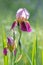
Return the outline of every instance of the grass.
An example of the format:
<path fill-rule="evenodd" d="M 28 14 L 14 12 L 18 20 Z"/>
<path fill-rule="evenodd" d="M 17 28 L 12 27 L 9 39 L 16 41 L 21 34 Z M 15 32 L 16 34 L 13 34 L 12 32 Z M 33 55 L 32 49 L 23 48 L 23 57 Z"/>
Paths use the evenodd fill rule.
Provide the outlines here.
<path fill-rule="evenodd" d="M 16 65 L 20 65 L 21 64 L 21 65 L 27 65 L 28 64 L 28 65 L 40 65 L 40 64 L 43 65 L 43 49 L 41 49 L 41 52 L 39 46 L 40 46 L 40 43 L 42 45 L 43 41 L 41 40 L 41 37 L 43 38 L 42 36 L 42 34 L 39 33 L 39 30 L 38 33 L 35 32 L 32 32 L 32 33 L 25 33 L 25 32 L 22 32 L 22 36 L 21 36 L 21 44 L 22 44 L 22 54 L 23 54 L 23 57 L 20 60 L 19 62 L 16 63 Z M 6 32 L 5 26 L 2 26 L 2 30 L 3 32 L 2 32 L 2 46 L 3 46 L 3 48 L 6 47 L 6 34 L 9 34 Z M 2 58 L 3 59 L 4 64 L 2 63 L 3 65 L 8 65 L 9 63 L 8 63 L 9 59 L 8 59 L 8 56 L 5 56 Z M 16 36 L 17 39 L 18 33 L 17 33 L 17 36 Z M 24 35 L 26 36 L 24 37 Z M 41 40 L 41 42 L 39 42 Z M 3 50 L 2 47 L 1 48 Z M 27 39 L 28 36 L 28 39 Z M 40 52 L 40 55 L 39 52 Z M 38 56 L 40 56 L 38 57 Z M 43 47 L 43 46 L 42 47 Z M 0 54 L 1 55 L 1 54 Z M 3 55 L 2 55 L 3 56 Z M 38 62 L 39 61 L 39 62 Z M 40 62 L 40 63 L 39 63 Z"/>
<path fill-rule="evenodd" d="M 38 33 L 35 32 L 29 33 L 22 32 L 21 41 L 22 47 L 22 51 L 23 55 L 19 62 L 15 63 L 18 65 L 21 65 L 19 64 L 24 65 L 28 65 L 26 64 L 31 65 L 35 65 L 33 64 L 38 65 L 42 64 L 43 65 L 43 49 L 39 48 L 42 46 L 40 45 L 43 45 L 42 43 L 43 43 L 42 39 L 43 38 L 42 35 L 38 30 Z M 7 34 L 6 36 L 7 33 L 9 35 L 7 31 L 6 33 L 6 29 L 5 26 L 2 26 L 2 32 L 3 30 L 2 35 L 2 44 L 3 48 L 1 46 L 1 50 L 2 49 L 5 47 L 7 46 L 6 43 L 6 38 Z M 4 65 L 8 65 L 9 64 L 8 61 L 11 62 L 8 60 L 8 56 L 4 56 L 3 59 Z M 18 34 L 17 32 L 16 39 L 18 35 Z M 11 32 L 10 36 L 12 34 Z M 39 59 L 38 57 L 39 55 Z M 25 36 L 25 37 L 24 38 L 24 36 Z M 28 38 L 27 39 L 27 37 L 28 37 Z M 39 52 L 40 52 L 40 53 L 39 54 Z M 0 55 L 1 55 L 1 54 L 0 53 Z M 3 55 L 2 54 L 2 56 L 3 56 Z M 25 59 L 24 60 L 24 58 L 25 58 Z M 39 61 L 39 62 L 38 63 L 38 61 Z M 3 63 L 2 62 L 2 64 L 3 64 Z M 42 38 L 41 38 L 41 37 L 42 37 Z M 39 47 L 39 46 L 40 46 L 40 47 Z"/>

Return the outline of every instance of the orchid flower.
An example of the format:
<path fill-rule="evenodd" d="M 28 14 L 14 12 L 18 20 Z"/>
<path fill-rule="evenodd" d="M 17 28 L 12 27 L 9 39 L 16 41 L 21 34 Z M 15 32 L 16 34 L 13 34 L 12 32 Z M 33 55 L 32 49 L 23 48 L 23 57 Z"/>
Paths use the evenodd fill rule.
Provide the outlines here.
<path fill-rule="evenodd" d="M 19 26 L 20 30 L 28 32 L 31 32 L 32 30 L 32 29 L 29 22 L 28 21 L 30 15 L 28 11 L 24 8 L 20 8 L 16 13 L 16 21 L 14 21 L 11 27 L 11 29 L 16 28 L 14 27 Z"/>

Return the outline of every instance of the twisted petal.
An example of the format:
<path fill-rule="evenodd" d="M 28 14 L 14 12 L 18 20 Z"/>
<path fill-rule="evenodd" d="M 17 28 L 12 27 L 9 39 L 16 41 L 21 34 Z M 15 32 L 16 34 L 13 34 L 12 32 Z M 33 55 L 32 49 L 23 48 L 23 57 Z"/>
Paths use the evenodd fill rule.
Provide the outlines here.
<path fill-rule="evenodd" d="M 21 22 L 20 25 L 20 29 L 23 31 L 31 32 L 32 30 L 29 22 Z"/>
<path fill-rule="evenodd" d="M 3 54 L 6 55 L 7 55 L 7 48 L 4 48 L 3 50 Z"/>
<path fill-rule="evenodd" d="M 17 26 L 17 22 L 15 21 L 14 21 L 11 27 L 11 29 L 12 29 Z"/>
<path fill-rule="evenodd" d="M 16 14 L 16 18 L 21 18 L 22 17 L 26 19 L 28 19 L 30 15 L 28 11 L 24 8 L 20 8 L 17 12 Z"/>

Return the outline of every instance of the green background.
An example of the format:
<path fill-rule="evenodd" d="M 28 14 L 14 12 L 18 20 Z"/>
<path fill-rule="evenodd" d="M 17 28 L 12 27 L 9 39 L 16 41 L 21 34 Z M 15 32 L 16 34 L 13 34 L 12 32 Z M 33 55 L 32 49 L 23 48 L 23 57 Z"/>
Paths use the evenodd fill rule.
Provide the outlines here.
<path fill-rule="evenodd" d="M 3 56 L 3 44 L 2 37 L 3 31 L 2 27 L 3 25 L 5 29 L 3 30 L 6 30 L 6 36 L 10 35 L 9 34 L 9 30 L 11 26 L 11 25 L 15 19 L 16 17 L 16 11 L 20 8 L 25 8 L 29 11 L 30 15 L 29 21 L 32 27 L 33 31 L 32 33 L 27 33 L 23 32 L 22 35 L 21 39 L 23 46 L 23 57 L 20 61 L 20 63 L 19 61 L 17 65 L 21 65 L 19 64 L 24 65 L 31 65 L 32 62 L 32 65 L 43 65 L 43 61 L 42 63 L 43 59 L 43 0 L 0 0 L 0 65 L 4 65 Z M 10 33 L 12 34 L 11 31 Z M 36 37 L 36 35 L 37 35 L 37 36 Z M 28 39 L 27 40 L 27 38 L 28 38 Z"/>

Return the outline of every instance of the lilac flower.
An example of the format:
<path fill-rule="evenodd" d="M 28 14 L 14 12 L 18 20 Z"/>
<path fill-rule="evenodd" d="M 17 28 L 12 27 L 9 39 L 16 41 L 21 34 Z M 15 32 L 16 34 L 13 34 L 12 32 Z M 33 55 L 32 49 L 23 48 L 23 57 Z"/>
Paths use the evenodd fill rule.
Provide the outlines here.
<path fill-rule="evenodd" d="M 4 48 L 3 50 L 3 54 L 6 55 L 7 55 L 7 48 Z"/>
<path fill-rule="evenodd" d="M 29 12 L 24 8 L 21 8 L 17 11 L 16 16 L 16 22 L 15 20 L 11 27 L 12 29 L 16 27 L 15 26 L 19 24 L 20 30 L 28 32 L 31 32 L 32 30 L 32 29 L 29 22 L 28 21 L 29 16 L 30 16 Z"/>

